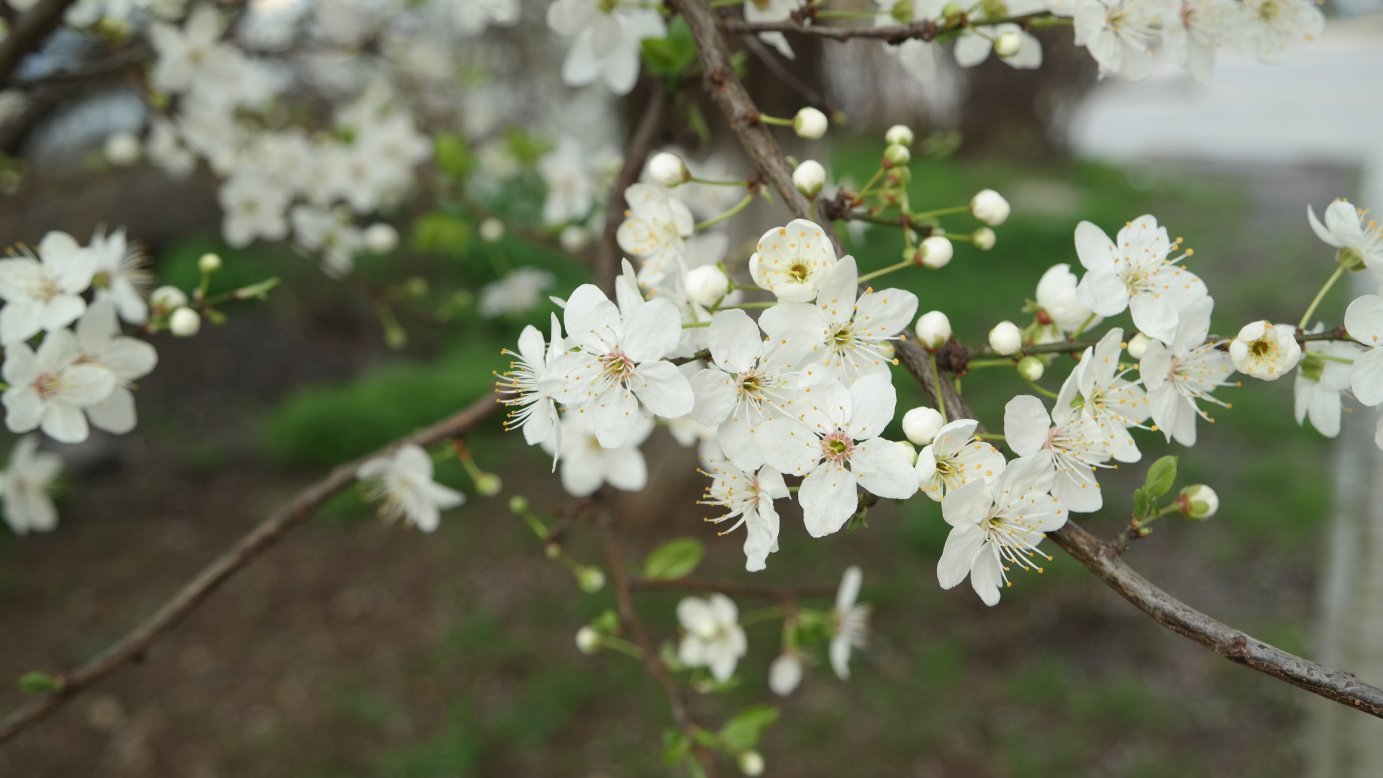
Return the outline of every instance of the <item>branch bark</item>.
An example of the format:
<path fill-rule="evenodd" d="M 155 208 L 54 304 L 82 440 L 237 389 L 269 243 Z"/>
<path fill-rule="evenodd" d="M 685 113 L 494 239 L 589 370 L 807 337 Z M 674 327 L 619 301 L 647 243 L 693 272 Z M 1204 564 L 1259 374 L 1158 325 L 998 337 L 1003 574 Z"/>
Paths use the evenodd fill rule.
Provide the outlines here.
<path fill-rule="evenodd" d="M 75 4 L 76 0 L 43 0 L 19 17 L 10 34 L 0 45 L 0 85 L 9 85 L 13 75 L 28 54 L 38 49 L 53 31 L 61 24 L 68 9 Z"/>
<path fill-rule="evenodd" d="M 1359 681 L 1350 673 L 1329 669 L 1251 637 L 1190 607 L 1148 581 L 1119 559 L 1114 547 L 1092 536 L 1071 520 L 1062 529 L 1050 534 L 1054 543 L 1080 562 L 1108 586 L 1164 626 L 1212 650 L 1230 660 L 1329 699 L 1383 719 L 1383 689 Z M 791 185 L 791 171 L 779 145 L 762 125 L 750 125 L 745 118 L 758 114 L 755 105 L 729 66 L 729 53 L 717 27 L 717 19 L 705 0 L 668 0 L 682 14 L 694 36 L 707 87 L 734 128 L 754 166 L 777 188 L 792 212 L 805 219 L 808 212 L 807 202 Z M 896 346 L 901 365 L 935 398 L 945 401 L 949 412 L 973 418 L 972 412 L 947 381 L 933 381 L 928 357 L 918 344 L 906 339 Z M 724 21 L 728 28 L 739 30 L 740 26 Z"/>
<path fill-rule="evenodd" d="M 160 637 L 172 629 L 236 572 L 253 561 L 283 538 L 289 530 L 302 524 L 333 496 L 351 486 L 356 480 L 356 469 L 366 460 L 389 453 L 405 444 L 428 445 L 467 433 L 494 414 L 500 406 L 495 395 L 488 394 L 449 418 L 394 442 L 365 457 L 340 465 L 325 477 L 297 494 L 291 501 L 272 514 L 209 564 L 150 616 L 92 660 L 56 677 L 60 689 L 31 700 L 0 721 L 0 745 L 55 711 L 83 691 L 126 665 L 141 660 L 151 645 Z"/>

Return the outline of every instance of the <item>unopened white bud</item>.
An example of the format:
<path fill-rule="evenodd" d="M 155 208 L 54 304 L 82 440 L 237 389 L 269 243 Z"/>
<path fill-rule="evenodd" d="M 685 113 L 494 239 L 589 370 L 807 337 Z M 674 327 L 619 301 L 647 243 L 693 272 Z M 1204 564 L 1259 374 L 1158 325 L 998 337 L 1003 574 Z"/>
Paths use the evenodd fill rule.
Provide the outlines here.
<path fill-rule="evenodd" d="M 984 189 L 977 193 L 970 202 L 970 210 L 975 217 L 989 226 L 999 226 L 1009 217 L 1011 209 L 1007 200 L 997 192 L 991 189 Z"/>
<path fill-rule="evenodd" d="M 1028 381 L 1036 381 L 1042 378 L 1045 372 L 1045 364 L 1037 357 L 1029 355 L 1018 361 L 1016 368 L 1019 375 L 1024 379 Z"/>
<path fill-rule="evenodd" d="M 826 171 L 820 163 L 814 160 L 806 160 L 798 165 L 793 174 L 793 183 L 797 190 L 807 197 L 811 198 L 816 196 L 824 186 L 826 179 Z"/>
<path fill-rule="evenodd" d="M 935 350 L 941 347 L 952 336 L 952 327 L 946 314 L 934 310 L 924 314 L 916 321 L 915 332 L 922 345 L 930 350 Z"/>
<path fill-rule="evenodd" d="M 691 269 L 685 277 L 685 285 L 688 298 L 696 304 L 708 307 L 718 303 L 729 291 L 729 280 L 725 273 L 718 267 L 713 265 L 705 265 Z"/>
<path fill-rule="evenodd" d="M 1139 360 L 1143 357 L 1150 342 L 1149 338 L 1141 332 L 1137 332 L 1127 343 L 1127 353 L 1132 359 Z"/>
<path fill-rule="evenodd" d="M 1009 356 L 1017 353 L 1022 348 L 1022 332 L 1012 321 L 1002 321 L 989 331 L 988 340 L 990 347 L 997 353 L 1004 356 Z"/>
<path fill-rule="evenodd" d="M 892 167 L 905 165 L 910 162 L 911 156 L 909 149 L 905 146 L 896 144 L 887 146 L 883 157 L 884 163 L 884 167 Z"/>
<path fill-rule="evenodd" d="M 479 226 L 478 232 L 481 239 L 487 243 L 496 243 L 504 237 L 505 231 L 505 224 L 499 219 L 494 217 L 490 217 L 483 220 Z"/>
<path fill-rule="evenodd" d="M 910 147 L 915 141 L 915 136 L 913 130 L 909 127 L 901 124 L 890 127 L 885 134 L 885 140 L 888 145 L 897 145 L 906 147 Z"/>
<path fill-rule="evenodd" d="M 571 225 L 564 228 L 559 235 L 559 243 L 562 249 L 569 253 L 579 253 L 589 246 L 591 239 L 591 232 L 582 226 Z"/>
<path fill-rule="evenodd" d="M 648 178 L 655 183 L 665 187 L 676 187 L 690 180 L 691 174 L 682 158 L 675 154 L 668 152 L 660 152 L 650 159 L 647 168 Z"/>
<path fill-rule="evenodd" d="M 953 257 L 954 251 L 953 245 L 949 239 L 939 235 L 934 235 L 926 238 L 920 243 L 919 254 L 922 265 L 931 269 L 940 269 L 949 263 Z"/>
<path fill-rule="evenodd" d="M 826 115 L 818 109 L 810 107 L 804 107 L 795 116 L 793 122 L 794 130 L 798 136 L 807 139 L 818 139 L 824 136 L 828 129 L 829 121 Z"/>
<path fill-rule="evenodd" d="M 104 156 L 110 164 L 121 167 L 131 166 L 138 163 L 142 154 L 142 145 L 138 138 L 130 132 L 119 132 L 107 137 L 103 147 Z"/>
<path fill-rule="evenodd" d="M 212 274 L 218 272 L 223 266 L 222 258 L 218 254 L 209 252 L 202 255 L 199 259 L 198 263 L 199 271 L 204 274 Z"/>
<path fill-rule="evenodd" d="M 150 302 L 153 308 L 159 311 L 170 311 L 187 305 L 188 299 L 185 293 L 175 286 L 167 285 L 154 289 L 150 296 Z"/>
<path fill-rule="evenodd" d="M 1215 491 L 1209 486 L 1201 484 L 1184 487 L 1179 494 L 1177 504 L 1188 518 L 1195 520 L 1204 520 L 1213 516 L 1218 510 L 1219 500 Z"/>
<path fill-rule="evenodd" d="M 752 778 L 762 775 L 766 767 L 764 759 L 760 753 L 753 750 L 741 753 L 738 758 L 739 768 L 743 774 Z"/>
<path fill-rule="evenodd" d="M 363 234 L 363 240 L 366 247 L 371 253 L 379 255 L 387 254 L 395 250 L 399 243 L 399 235 L 397 231 L 392 225 L 385 223 L 375 223 L 366 228 Z"/>
<path fill-rule="evenodd" d="M 591 626 L 583 626 L 577 631 L 575 641 L 578 649 L 581 653 L 589 655 L 595 653 L 600 647 L 602 641 L 600 633 Z"/>
<path fill-rule="evenodd" d="M 993 248 L 996 242 L 996 236 L 993 230 L 987 227 L 983 227 L 976 230 L 972 235 L 972 244 L 980 250 L 987 251 Z"/>
<path fill-rule="evenodd" d="M 600 591 L 605 586 L 605 577 L 603 573 L 599 568 L 593 567 L 586 567 L 581 569 L 578 575 L 578 585 L 585 593 L 592 593 Z"/>
<path fill-rule="evenodd" d="M 905 435 L 914 445 L 923 446 L 930 445 L 938 432 L 944 424 L 944 419 L 936 409 L 929 407 L 915 407 L 905 413 L 902 422 L 902 427 Z"/>
<path fill-rule="evenodd" d="M 173 335 L 180 337 L 190 337 L 197 334 L 201 325 L 201 317 L 196 311 L 188 307 L 180 307 L 173 311 L 169 319 L 169 328 Z"/>
<path fill-rule="evenodd" d="M 1001 58 L 1009 58 L 1015 56 L 1021 51 L 1023 44 L 1023 37 L 1018 31 L 1012 30 L 1008 30 L 997 37 L 993 44 L 994 52 Z"/>

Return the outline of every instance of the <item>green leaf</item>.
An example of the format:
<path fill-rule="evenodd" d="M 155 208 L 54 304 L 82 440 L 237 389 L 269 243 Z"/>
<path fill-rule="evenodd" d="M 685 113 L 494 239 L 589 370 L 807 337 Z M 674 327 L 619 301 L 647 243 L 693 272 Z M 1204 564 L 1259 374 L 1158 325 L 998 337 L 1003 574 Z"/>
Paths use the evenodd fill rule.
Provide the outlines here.
<path fill-rule="evenodd" d="M 1160 458 L 1151 466 L 1147 474 L 1143 489 L 1151 499 L 1162 497 L 1170 491 L 1175 481 L 1177 472 L 1177 457 L 1168 455 Z"/>
<path fill-rule="evenodd" d="M 663 742 L 664 746 L 663 757 L 666 764 L 673 766 L 688 756 L 691 744 L 689 739 L 684 733 L 675 729 L 666 729 L 663 734 Z"/>
<path fill-rule="evenodd" d="M 765 705 L 758 705 L 742 711 L 723 726 L 718 735 L 719 742 L 726 751 L 732 753 L 741 753 L 755 748 L 764 730 L 775 722 L 779 716 L 778 708 Z"/>
<path fill-rule="evenodd" d="M 666 78 L 678 78 L 685 74 L 695 61 L 697 50 L 689 29 L 684 21 L 679 17 L 669 25 L 667 37 L 661 38 L 648 38 L 641 42 L 642 53 L 647 70 L 653 75 Z"/>
<path fill-rule="evenodd" d="M 35 695 L 44 694 L 59 691 L 62 687 L 61 681 L 46 673 L 39 671 L 34 671 L 23 674 L 19 679 L 19 686 L 22 691 L 28 694 Z"/>
<path fill-rule="evenodd" d="M 678 538 L 663 544 L 650 553 L 645 562 L 644 569 L 644 577 L 655 580 L 667 580 L 685 577 L 695 570 L 704 555 L 704 547 L 700 541 L 690 538 Z"/>
<path fill-rule="evenodd" d="M 437 164 L 440 170 L 449 176 L 459 181 L 466 179 L 474 166 L 474 158 L 471 153 L 466 139 L 455 134 L 439 133 L 435 139 L 435 152 Z"/>
<path fill-rule="evenodd" d="M 432 252 L 456 256 L 463 255 L 470 243 L 472 226 L 458 216 L 440 211 L 435 211 L 421 215 L 414 223 L 411 242 L 414 249 L 420 252 Z"/>
<path fill-rule="evenodd" d="M 1136 518 L 1140 520 L 1148 518 L 1152 513 L 1155 506 L 1155 502 L 1144 489 L 1140 488 L 1134 491 L 1134 513 Z"/>

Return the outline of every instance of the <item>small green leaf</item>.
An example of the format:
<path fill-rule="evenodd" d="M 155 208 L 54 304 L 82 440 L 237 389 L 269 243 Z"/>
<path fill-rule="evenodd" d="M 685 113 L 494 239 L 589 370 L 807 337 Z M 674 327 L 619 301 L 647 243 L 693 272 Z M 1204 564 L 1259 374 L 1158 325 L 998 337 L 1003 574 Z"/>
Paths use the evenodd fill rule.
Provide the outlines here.
<path fill-rule="evenodd" d="M 1155 502 L 1147 493 L 1144 489 L 1140 488 L 1134 491 L 1134 513 L 1136 518 L 1140 520 L 1146 519 L 1152 514 Z"/>
<path fill-rule="evenodd" d="M 1170 491 L 1175 481 L 1177 472 L 1177 457 L 1168 455 L 1160 458 L 1149 468 L 1143 488 L 1150 498 L 1155 499 L 1161 497 Z"/>
<path fill-rule="evenodd" d="M 668 729 L 663 732 L 663 742 L 664 746 L 663 757 L 666 764 L 675 765 L 684 759 L 689 753 L 691 744 L 689 739 L 684 733 L 675 729 Z"/>
<path fill-rule="evenodd" d="M 721 728 L 718 737 L 721 746 L 729 753 L 739 753 L 750 750 L 756 747 L 764 730 L 775 722 L 779 716 L 779 710 L 773 706 L 759 705 L 744 710 L 729 721 Z"/>
<path fill-rule="evenodd" d="M 25 693 L 33 695 L 45 694 L 61 690 L 63 685 L 61 681 L 46 673 L 39 671 L 32 671 L 21 676 L 19 680 L 19 687 Z"/>
<path fill-rule="evenodd" d="M 667 580 L 685 577 L 695 570 L 704 555 L 704 547 L 700 541 L 690 538 L 678 538 L 663 544 L 650 553 L 646 560 L 644 568 L 644 577 L 655 580 Z"/>
<path fill-rule="evenodd" d="M 435 139 L 435 156 L 439 169 L 452 178 L 460 181 L 466 179 L 474 165 L 474 160 L 465 138 L 457 135 L 445 133 L 439 133 Z"/>
<path fill-rule="evenodd" d="M 471 235 L 471 225 L 457 216 L 439 210 L 421 215 L 414 223 L 411 242 L 414 249 L 420 252 L 429 252 L 457 256 L 463 255 L 470 243 Z"/>

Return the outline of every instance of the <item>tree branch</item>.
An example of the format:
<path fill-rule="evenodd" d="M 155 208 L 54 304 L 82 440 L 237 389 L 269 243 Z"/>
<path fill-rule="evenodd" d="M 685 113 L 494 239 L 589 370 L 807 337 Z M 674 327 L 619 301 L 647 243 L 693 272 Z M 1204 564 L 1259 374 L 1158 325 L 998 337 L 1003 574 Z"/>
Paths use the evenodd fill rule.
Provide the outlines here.
<path fill-rule="evenodd" d="M 360 464 L 372 458 L 384 455 L 405 444 L 425 446 L 469 432 L 497 411 L 499 407 L 496 395 L 488 394 L 453 416 L 387 445 L 366 457 L 340 465 L 324 478 L 300 492 L 288 503 L 272 514 L 209 564 L 150 616 L 92 660 L 55 678 L 61 688 L 26 702 L 0 722 L 0 743 L 4 743 L 53 712 L 87 688 L 126 665 L 141 660 L 151 644 L 178 624 L 229 578 L 279 541 L 291 529 L 302 524 L 333 496 L 351 486 L 356 480 L 356 471 Z"/>
<path fill-rule="evenodd" d="M 1111 588 L 1166 627 L 1209 648 L 1224 657 L 1318 695 L 1383 718 L 1383 690 L 1359 681 L 1350 673 L 1331 670 L 1250 637 L 1194 609 L 1152 584 L 1121 561 L 1114 549 L 1069 520 L 1062 529 L 1050 534 L 1054 543 L 1075 558 Z M 744 119 L 757 113 L 752 100 L 728 66 L 729 55 L 706 0 L 668 0 L 685 18 L 696 40 L 707 87 L 736 131 L 749 158 L 780 193 L 793 212 L 804 219 L 808 211 L 805 199 L 791 186 L 791 170 L 775 140 L 762 125 L 749 125 Z M 897 344 L 897 354 L 903 366 L 935 397 L 944 397 L 949 413 L 974 418 L 968 406 L 945 380 L 937 387 L 930 374 L 930 359 L 917 343 L 905 339 Z M 727 29 L 743 29 L 727 21 Z"/>
<path fill-rule="evenodd" d="M 601 246 L 594 269 L 596 282 L 608 296 L 613 296 L 615 278 L 619 275 L 621 254 L 617 239 L 617 229 L 623 221 L 627 204 L 624 197 L 625 189 L 637 182 L 663 125 L 666 94 L 661 84 L 657 84 L 625 149 L 623 165 L 613 185 L 607 202 Z"/>
<path fill-rule="evenodd" d="M 38 49 L 53 31 L 61 25 L 64 15 L 77 0 L 41 0 L 38 4 L 19 17 L 10 34 L 0 45 L 0 85 L 8 85 L 14 73 L 28 54 Z"/>

